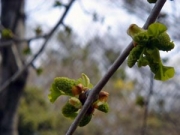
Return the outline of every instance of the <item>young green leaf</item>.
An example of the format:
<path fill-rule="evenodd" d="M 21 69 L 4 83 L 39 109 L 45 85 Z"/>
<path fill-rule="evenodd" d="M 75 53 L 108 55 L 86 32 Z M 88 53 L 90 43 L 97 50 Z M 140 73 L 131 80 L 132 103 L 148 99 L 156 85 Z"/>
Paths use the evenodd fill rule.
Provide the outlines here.
<path fill-rule="evenodd" d="M 48 96 L 48 97 L 50 101 L 50 102 L 54 103 L 59 96 L 63 95 L 63 93 L 57 89 L 54 83 L 54 81 L 50 89 L 50 91 L 51 92 Z"/>
<path fill-rule="evenodd" d="M 165 25 L 160 23 L 152 23 L 148 28 L 148 30 L 144 30 L 133 23 L 128 29 L 128 33 L 132 38 L 136 44 L 136 45 L 131 51 L 128 58 L 128 66 L 131 67 L 137 62 L 138 63 L 138 67 L 149 65 L 149 66 L 151 70 L 155 75 L 155 77 L 154 78 L 158 80 L 165 81 L 173 77 L 175 73 L 175 72 L 173 67 L 167 67 L 163 65 L 161 60 L 159 50 L 168 51 L 169 51 L 174 48 L 174 44 L 170 39 L 169 35 L 166 32 L 167 29 Z"/>
<path fill-rule="evenodd" d="M 64 77 L 58 77 L 56 78 L 55 78 L 51 86 L 50 91 L 51 92 L 48 96 L 49 100 L 52 102 L 54 102 L 59 96 L 63 95 L 74 96 L 72 90 L 73 90 L 73 86 L 74 87 L 77 85 L 75 80 Z"/>
<path fill-rule="evenodd" d="M 134 47 L 131 51 L 128 57 L 128 59 L 127 63 L 130 68 L 134 66 L 134 65 L 140 57 L 142 52 L 143 52 L 143 47 L 140 45 L 138 45 Z"/>
<path fill-rule="evenodd" d="M 157 37 L 158 36 L 163 33 L 167 30 L 167 28 L 164 24 L 160 23 L 155 23 L 151 24 L 148 28 L 147 32 L 149 36 Z"/>
<path fill-rule="evenodd" d="M 82 77 L 78 79 L 77 82 L 81 83 L 83 86 L 84 87 L 88 88 L 89 89 L 93 88 L 93 86 L 90 82 L 90 80 L 86 74 L 82 73 L 81 76 Z"/>

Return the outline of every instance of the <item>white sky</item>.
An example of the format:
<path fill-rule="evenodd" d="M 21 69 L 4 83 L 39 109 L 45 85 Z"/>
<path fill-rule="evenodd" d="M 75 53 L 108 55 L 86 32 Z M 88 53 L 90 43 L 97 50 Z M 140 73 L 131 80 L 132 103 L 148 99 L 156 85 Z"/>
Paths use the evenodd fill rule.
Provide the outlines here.
<path fill-rule="evenodd" d="M 79 39 L 83 42 L 85 42 L 90 39 L 96 35 L 102 36 L 106 33 L 110 33 L 111 35 L 115 37 L 119 37 L 123 35 L 126 35 L 126 31 L 129 25 L 133 23 L 135 23 L 141 26 L 144 24 L 143 20 L 137 19 L 137 17 L 129 14 L 122 8 L 119 7 L 121 6 L 116 6 L 107 2 L 109 0 L 76 0 L 73 4 L 71 9 L 65 19 L 64 23 L 72 27 L 73 31 L 78 34 Z M 38 26 L 36 25 L 41 25 L 44 32 L 48 32 L 57 22 L 61 16 L 64 10 L 64 8 L 58 8 L 60 7 L 53 8 L 54 0 L 27 0 L 26 7 L 27 17 L 27 24 L 30 28 L 28 29 L 28 33 L 33 34 L 34 34 L 33 30 Z M 180 3 L 180 0 L 174 0 L 173 2 L 168 0 L 163 8 L 162 12 L 168 12 L 168 14 L 173 15 L 179 15 L 180 13 L 177 7 L 178 3 Z M 100 18 L 105 18 L 104 22 L 103 23 L 99 22 L 93 22 L 91 14 L 87 14 L 86 12 L 94 13 L 92 12 L 96 11 L 100 16 Z M 129 36 L 125 36 L 125 42 L 127 42 L 127 46 L 131 39 Z M 162 55 L 165 56 L 173 54 L 174 53 L 173 51 L 168 53 L 164 52 L 163 51 Z M 112 27 L 110 31 L 108 31 L 108 26 Z M 42 41 L 38 41 L 38 44 L 41 44 Z M 33 46 L 37 49 L 36 45 Z M 63 0 L 66 1 L 68 0 Z"/>

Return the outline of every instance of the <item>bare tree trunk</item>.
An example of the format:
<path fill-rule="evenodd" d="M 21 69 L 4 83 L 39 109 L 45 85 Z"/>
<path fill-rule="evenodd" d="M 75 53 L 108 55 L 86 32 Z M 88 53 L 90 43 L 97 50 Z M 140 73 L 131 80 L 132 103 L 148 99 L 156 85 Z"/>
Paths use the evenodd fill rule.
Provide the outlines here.
<path fill-rule="evenodd" d="M 17 129 L 17 110 L 19 101 L 27 79 L 28 71 L 26 70 L 23 74 L 8 86 L 4 91 L 0 93 L 0 135 L 16 135 L 18 134 Z M 1 4 L 2 8 L 1 13 L 1 24 L 6 28 L 11 29 L 15 36 L 19 38 L 23 38 L 24 34 L 24 0 L 1 0 Z M 18 43 L 7 47 L 0 48 L 1 57 L 0 78 L 0 83 L 1 85 L 10 78 L 13 74 L 17 72 L 19 68 L 23 66 L 24 57 L 22 54 L 22 50 L 24 46 Z M 1 40 L 5 40 L 7 39 L 3 39 Z"/>

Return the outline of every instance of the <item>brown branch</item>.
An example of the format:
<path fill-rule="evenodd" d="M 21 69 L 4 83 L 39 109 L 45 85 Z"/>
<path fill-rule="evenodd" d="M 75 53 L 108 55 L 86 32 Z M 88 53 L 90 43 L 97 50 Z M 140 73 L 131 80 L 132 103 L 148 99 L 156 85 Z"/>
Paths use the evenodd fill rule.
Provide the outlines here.
<path fill-rule="evenodd" d="M 10 84 L 18 78 L 36 59 L 43 51 L 47 44 L 47 43 L 53 34 L 60 24 L 62 24 L 64 19 L 68 12 L 71 6 L 75 0 L 71 0 L 67 6 L 62 16 L 55 26 L 53 28 L 49 33 L 46 38 L 43 44 L 42 45 L 42 46 L 39 50 L 32 58 L 32 59 L 27 62 L 22 69 L 19 70 L 10 78 L 0 87 L 0 93 Z"/>
<path fill-rule="evenodd" d="M 108 81 L 115 72 L 121 65 L 127 57 L 132 49 L 133 47 L 132 41 L 123 52 L 122 55 L 120 55 L 109 69 L 102 79 L 101 79 L 93 89 L 91 93 L 89 95 L 86 101 L 78 115 L 75 119 L 74 121 L 69 128 L 66 134 L 67 135 L 72 135 L 76 129 L 80 121 L 85 114 L 88 109 L 92 103 L 97 94 L 98 94 Z M 167 0 L 158 0 L 155 5 L 150 14 L 143 27 L 145 29 L 147 29 L 149 25 L 155 21 L 159 14 L 166 1 Z"/>

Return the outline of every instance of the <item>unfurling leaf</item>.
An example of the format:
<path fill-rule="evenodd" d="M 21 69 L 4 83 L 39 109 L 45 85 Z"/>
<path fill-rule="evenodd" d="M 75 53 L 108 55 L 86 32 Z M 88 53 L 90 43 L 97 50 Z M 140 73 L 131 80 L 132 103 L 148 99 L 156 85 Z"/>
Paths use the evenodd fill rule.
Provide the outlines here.
<path fill-rule="evenodd" d="M 128 57 L 128 59 L 127 63 L 130 68 L 133 67 L 140 57 L 142 52 L 143 52 L 143 47 L 139 45 L 138 45 L 134 47 L 131 51 Z"/>
<path fill-rule="evenodd" d="M 48 96 L 48 97 L 51 102 L 55 102 L 58 97 L 62 95 L 65 95 L 70 97 L 67 103 L 63 106 L 62 111 L 62 113 L 65 117 L 73 119 L 78 115 L 80 109 L 81 109 L 85 102 L 91 90 L 90 89 L 94 86 L 90 83 L 90 79 L 84 74 L 82 74 L 80 78 L 76 80 L 70 79 L 66 77 L 59 77 L 55 78 L 52 84 L 50 89 L 50 93 Z M 109 107 L 107 103 L 108 93 L 104 91 L 101 91 L 94 100 L 93 102 L 87 111 L 85 115 L 82 119 L 79 124 L 80 127 L 82 127 L 86 125 L 90 122 L 91 119 L 95 109 L 99 110 L 103 112 L 107 113 L 109 109 Z"/>
<path fill-rule="evenodd" d="M 128 57 L 128 65 L 130 68 L 135 65 L 136 61 L 138 65 L 138 67 L 146 66 L 148 65 L 153 73 L 155 74 L 154 78 L 158 80 L 165 81 L 173 77 L 175 73 L 174 68 L 172 67 L 167 67 L 162 64 L 162 59 L 161 61 L 159 50 L 165 51 L 169 51 L 174 48 L 174 44 L 171 40 L 169 36 L 166 31 L 167 29 L 165 25 L 160 23 L 152 23 L 148 28 L 148 30 L 144 30 L 136 25 L 134 24 L 132 24 L 129 28 L 127 32 L 132 38 L 136 45 L 131 51 Z"/>

